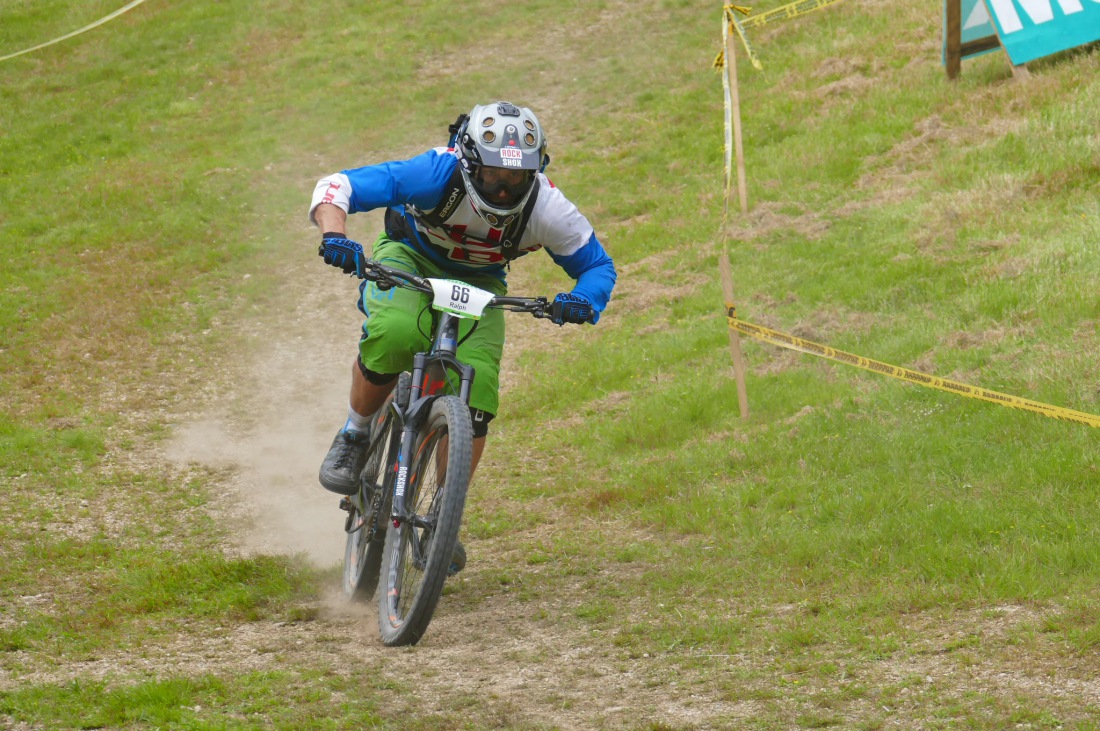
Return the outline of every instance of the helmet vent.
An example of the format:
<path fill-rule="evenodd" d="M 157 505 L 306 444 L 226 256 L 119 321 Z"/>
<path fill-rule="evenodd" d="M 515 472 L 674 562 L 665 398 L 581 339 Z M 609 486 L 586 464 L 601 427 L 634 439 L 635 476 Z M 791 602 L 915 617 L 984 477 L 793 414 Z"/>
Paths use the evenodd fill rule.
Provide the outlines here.
<path fill-rule="evenodd" d="M 496 122 L 495 118 L 491 116 L 486 116 L 482 122 L 483 126 L 488 127 L 492 126 Z"/>
<path fill-rule="evenodd" d="M 535 126 L 533 121 L 529 119 L 525 119 L 524 124 L 527 129 L 533 131 L 535 130 Z"/>
<path fill-rule="evenodd" d="M 492 130 L 488 130 L 483 133 L 482 138 L 486 143 L 492 143 L 496 138 L 495 134 Z"/>
<path fill-rule="evenodd" d="M 524 135 L 524 141 L 529 145 L 533 146 L 535 141 L 535 136 L 529 132 Z"/>

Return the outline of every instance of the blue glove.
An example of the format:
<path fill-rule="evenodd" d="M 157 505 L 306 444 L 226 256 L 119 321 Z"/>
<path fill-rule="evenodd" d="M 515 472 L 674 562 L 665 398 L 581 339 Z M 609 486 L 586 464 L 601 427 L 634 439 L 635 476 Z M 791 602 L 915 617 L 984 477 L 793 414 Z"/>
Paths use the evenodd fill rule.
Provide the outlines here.
<path fill-rule="evenodd" d="M 325 263 L 341 269 L 345 274 L 352 274 L 363 279 L 362 261 L 366 258 L 361 245 L 337 233 L 325 233 L 318 252 L 323 258 Z"/>
<path fill-rule="evenodd" d="M 580 324 L 591 321 L 594 314 L 592 307 L 588 300 L 578 295 L 566 293 L 560 293 L 555 297 L 551 307 L 551 321 L 556 324 L 561 325 L 566 322 Z"/>

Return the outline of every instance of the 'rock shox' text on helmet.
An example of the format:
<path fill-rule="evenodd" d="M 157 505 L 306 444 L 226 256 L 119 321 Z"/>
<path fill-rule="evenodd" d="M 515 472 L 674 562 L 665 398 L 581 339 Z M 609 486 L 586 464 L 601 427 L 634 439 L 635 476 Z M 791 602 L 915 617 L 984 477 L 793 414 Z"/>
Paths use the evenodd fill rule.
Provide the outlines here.
<path fill-rule="evenodd" d="M 466 191 L 477 212 L 491 226 L 498 228 L 508 225 L 523 208 L 531 194 L 536 175 L 544 164 L 546 141 L 537 117 L 530 109 L 502 101 L 491 104 L 474 106 L 464 126 L 458 132 L 455 143 Z"/>

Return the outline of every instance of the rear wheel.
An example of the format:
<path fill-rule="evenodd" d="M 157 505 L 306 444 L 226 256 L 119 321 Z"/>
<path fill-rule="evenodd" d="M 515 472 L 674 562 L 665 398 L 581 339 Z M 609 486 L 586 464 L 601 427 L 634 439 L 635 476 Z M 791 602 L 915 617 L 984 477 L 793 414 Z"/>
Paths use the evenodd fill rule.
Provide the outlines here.
<path fill-rule="evenodd" d="M 384 538 L 368 536 L 368 521 L 360 510 L 357 505 L 353 505 L 350 512 L 344 562 L 343 589 L 345 596 L 352 601 L 369 601 L 373 596 L 378 584 L 382 551 L 381 546 L 384 542 Z"/>
<path fill-rule="evenodd" d="M 342 585 L 344 593 L 350 601 L 370 601 L 377 588 L 385 542 L 386 528 L 390 511 L 390 487 L 385 483 L 392 482 L 391 476 L 384 472 L 383 465 L 395 463 L 401 434 L 395 427 L 394 418 L 390 411 L 391 398 L 387 400 L 372 424 L 372 435 L 382 433 L 383 437 L 372 451 L 360 476 L 358 494 L 349 498 L 351 504 L 346 525 L 347 534 Z M 410 385 L 410 375 L 402 372 L 392 397 L 401 405 L 407 404 Z"/>
<path fill-rule="evenodd" d="M 383 643 L 389 646 L 416 644 L 425 632 L 433 614 L 450 568 L 460 526 L 470 476 L 472 456 L 472 426 L 468 407 L 459 397 L 444 396 L 434 400 L 425 425 L 418 431 L 408 474 L 406 489 L 406 507 L 409 514 L 397 527 L 390 526 L 387 535 L 383 570 L 384 586 L 379 601 L 379 625 Z"/>

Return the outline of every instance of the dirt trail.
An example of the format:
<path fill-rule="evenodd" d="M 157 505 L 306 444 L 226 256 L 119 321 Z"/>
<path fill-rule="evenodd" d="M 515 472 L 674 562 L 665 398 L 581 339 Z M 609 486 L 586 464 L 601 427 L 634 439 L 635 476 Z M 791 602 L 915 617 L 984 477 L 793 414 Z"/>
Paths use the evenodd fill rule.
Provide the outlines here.
<path fill-rule="evenodd" d="M 219 370 L 216 400 L 181 425 L 166 450 L 169 460 L 229 470 L 233 477 L 225 487 L 239 505 L 228 518 L 241 521 L 240 549 L 270 553 L 305 553 L 317 566 L 327 566 L 343 558 L 342 514 L 336 507 L 338 498 L 320 488 L 316 478 L 320 461 L 346 413 L 349 372 L 361 320 L 354 309 L 355 283 L 303 256 L 305 260 L 290 268 L 282 282 L 284 312 L 277 313 L 276 325 L 254 335 L 262 341 L 238 362 L 223 364 Z"/>
<path fill-rule="evenodd" d="M 341 565 L 343 554 L 342 512 L 337 509 L 337 498 L 319 487 L 316 476 L 319 462 L 344 415 L 350 364 L 361 320 L 354 308 L 355 283 L 306 255 L 288 267 L 283 279 L 282 310 L 274 318 L 280 325 L 254 337 L 263 342 L 237 361 L 220 364 L 205 405 L 184 416 L 161 457 L 181 468 L 212 468 L 223 477 L 222 498 L 212 506 L 220 521 L 239 524 L 227 552 L 303 553 L 319 568 Z M 349 606 L 335 584 L 325 598 L 318 620 L 291 624 L 253 623 L 230 628 L 232 643 L 186 636 L 164 651 L 162 670 L 236 672 L 276 662 L 339 668 L 379 665 L 392 677 L 415 679 L 416 697 L 395 694 L 389 701 L 444 713 L 480 690 L 491 689 L 495 699 L 487 704 L 499 718 L 485 718 L 486 727 L 519 723 L 521 727 L 602 728 L 633 727 L 641 718 L 690 717 L 686 709 L 666 696 L 663 711 L 647 688 L 654 681 L 643 667 L 622 667 L 584 637 L 525 615 L 536 611 L 553 616 L 569 607 L 556 606 L 525 609 L 513 602 L 484 602 L 468 611 L 438 612 L 425 639 L 417 648 L 387 649 L 379 642 L 373 606 Z M 507 386 L 522 377 L 513 366 L 517 354 L 535 345 L 543 323 L 511 317 L 502 382 Z M 579 678 L 614 674 L 616 690 L 595 699 Z M 116 659 L 79 668 L 87 677 L 126 670 L 129 661 Z M 471 573 L 492 568 L 491 553 L 506 546 L 482 545 L 481 559 L 466 569 Z M 522 273 L 510 276 L 513 291 L 523 290 Z M 128 669 L 147 673 L 150 659 Z M 491 448 L 484 467 L 493 468 Z"/>
<path fill-rule="evenodd" d="M 349 379 L 363 317 L 356 311 L 357 283 L 311 256 L 308 243 L 301 258 L 287 265 L 280 284 L 280 310 L 262 318 L 275 324 L 238 323 L 248 346 L 240 356 L 215 368 L 217 381 L 208 386 L 204 404 L 180 415 L 180 422 L 160 457 L 181 466 L 202 466 L 226 474 L 227 499 L 216 504 L 224 519 L 240 521 L 235 550 L 270 553 L 304 553 L 318 568 L 341 564 L 344 550 L 343 513 L 337 509 L 338 497 L 320 488 L 316 476 L 322 457 L 346 415 Z M 509 318 L 507 347 L 500 381 L 505 392 L 521 375 L 514 372 L 515 355 L 527 349 L 540 331 L 545 335 L 545 324 L 517 316 Z M 523 290 L 523 274 L 512 274 L 509 279 L 513 292 Z M 493 458 L 491 448 L 486 457 L 487 466 Z"/>

